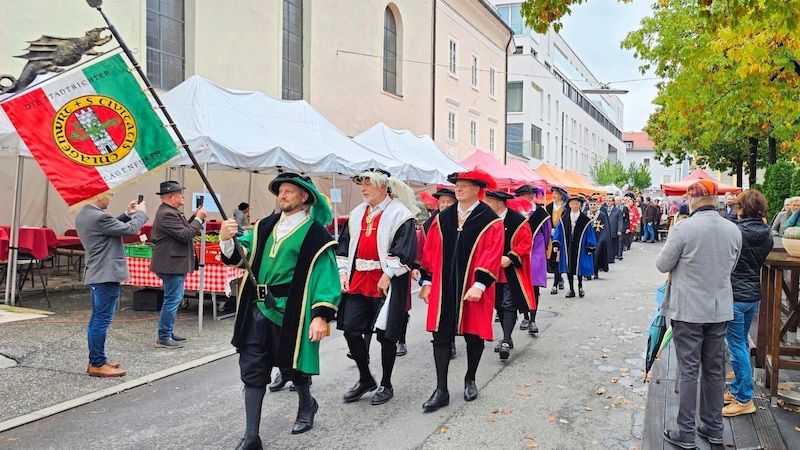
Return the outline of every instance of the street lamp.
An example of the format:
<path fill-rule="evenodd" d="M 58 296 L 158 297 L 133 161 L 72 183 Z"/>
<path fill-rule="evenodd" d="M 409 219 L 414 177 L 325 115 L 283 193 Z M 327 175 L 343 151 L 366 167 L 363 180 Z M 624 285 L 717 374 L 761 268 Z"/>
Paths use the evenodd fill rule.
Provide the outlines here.
<path fill-rule="evenodd" d="M 600 87 L 596 89 L 589 89 L 581 90 L 582 93 L 587 94 L 614 94 L 619 95 L 626 94 L 630 91 L 622 89 L 612 89 L 608 83 L 600 83 Z"/>

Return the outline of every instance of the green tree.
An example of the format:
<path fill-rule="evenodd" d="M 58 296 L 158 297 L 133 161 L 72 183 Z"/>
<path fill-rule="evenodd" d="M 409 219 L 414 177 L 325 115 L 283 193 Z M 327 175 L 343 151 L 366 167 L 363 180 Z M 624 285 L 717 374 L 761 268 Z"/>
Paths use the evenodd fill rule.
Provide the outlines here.
<path fill-rule="evenodd" d="M 768 200 L 769 213 L 768 217 L 773 217 L 783 206 L 784 200 L 792 195 L 791 184 L 795 169 L 791 163 L 784 161 L 779 161 L 775 164 L 766 168 L 762 192 Z"/>
<path fill-rule="evenodd" d="M 652 177 L 648 167 L 642 163 L 638 164 L 634 162 L 631 162 L 626 173 L 628 186 L 633 191 L 641 191 L 652 186 Z"/>
<path fill-rule="evenodd" d="M 800 169 L 796 168 L 792 173 L 790 193 L 789 196 L 795 196 L 800 195 Z"/>
<path fill-rule="evenodd" d="M 597 157 L 589 168 L 590 176 L 597 186 L 604 186 L 613 184 L 620 188 L 627 182 L 628 178 L 627 172 L 621 162 L 607 159 L 601 160 Z"/>

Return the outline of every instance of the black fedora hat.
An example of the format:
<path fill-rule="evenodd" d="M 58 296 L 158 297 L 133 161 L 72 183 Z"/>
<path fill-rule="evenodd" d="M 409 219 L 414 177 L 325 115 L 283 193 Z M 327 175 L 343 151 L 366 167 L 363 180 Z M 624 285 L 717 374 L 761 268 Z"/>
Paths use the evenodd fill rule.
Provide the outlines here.
<path fill-rule="evenodd" d="M 270 182 L 269 189 L 275 196 L 278 196 L 280 185 L 284 183 L 290 183 L 296 186 L 308 194 L 308 198 L 305 202 L 305 204 L 310 205 L 315 204 L 317 200 L 315 193 L 307 186 L 303 184 L 304 182 L 313 185 L 310 179 L 295 173 L 285 172 L 280 174 Z"/>
<path fill-rule="evenodd" d="M 177 181 L 170 180 L 166 181 L 160 183 L 159 192 L 156 193 L 156 195 L 162 195 L 174 192 L 178 192 L 186 189 L 180 185 Z"/>
<path fill-rule="evenodd" d="M 487 190 L 486 193 L 486 197 L 488 197 L 503 201 L 507 201 L 514 198 L 514 196 L 505 192 L 501 191 L 495 191 Z"/>
<path fill-rule="evenodd" d="M 438 199 L 442 196 L 448 196 L 456 199 L 454 190 L 451 188 L 443 188 L 445 187 L 438 189 L 432 196 L 437 199 Z"/>

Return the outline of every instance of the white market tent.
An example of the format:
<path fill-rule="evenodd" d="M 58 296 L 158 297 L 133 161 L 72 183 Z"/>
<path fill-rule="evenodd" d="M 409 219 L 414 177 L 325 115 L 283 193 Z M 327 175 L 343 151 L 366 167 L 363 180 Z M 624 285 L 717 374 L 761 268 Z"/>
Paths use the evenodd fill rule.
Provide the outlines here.
<path fill-rule="evenodd" d="M 411 181 L 423 181 L 429 183 L 445 183 L 448 174 L 464 171 L 464 167 L 448 157 L 434 141 L 427 135 L 416 135 L 407 130 L 395 130 L 381 122 L 353 138 L 357 142 L 374 151 L 402 161 L 411 162 L 405 166 L 404 178 Z"/>
<path fill-rule="evenodd" d="M 270 173 L 276 172 L 278 168 L 309 174 L 341 174 L 351 176 L 371 167 L 378 167 L 395 173 L 401 171 L 404 164 L 399 160 L 374 152 L 355 142 L 339 130 L 306 102 L 279 100 L 259 92 L 227 89 L 196 75 L 186 80 L 162 96 L 162 100 L 181 131 L 199 163 L 208 164 L 212 168 L 231 168 Z M 180 159 L 170 162 L 174 165 L 192 165 L 185 152 Z"/>

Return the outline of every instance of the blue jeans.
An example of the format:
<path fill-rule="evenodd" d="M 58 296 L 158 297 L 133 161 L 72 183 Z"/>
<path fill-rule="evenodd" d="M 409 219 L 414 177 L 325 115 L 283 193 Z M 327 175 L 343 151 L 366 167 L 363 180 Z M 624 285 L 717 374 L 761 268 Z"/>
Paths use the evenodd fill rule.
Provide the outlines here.
<path fill-rule="evenodd" d="M 158 340 L 172 339 L 174 322 L 177 310 L 184 296 L 184 281 L 187 274 L 171 274 L 157 273 L 156 275 L 163 281 L 164 297 L 163 305 L 161 309 L 158 327 Z"/>
<path fill-rule="evenodd" d="M 120 283 L 112 282 L 91 284 L 89 286 L 92 303 L 92 312 L 87 331 L 87 339 L 89 351 L 89 364 L 94 367 L 100 367 L 104 365 L 108 362 L 104 349 L 107 335 L 107 331 L 113 319 L 117 302 L 120 294 Z"/>
<path fill-rule="evenodd" d="M 752 322 L 759 309 L 760 300 L 755 302 L 734 302 L 734 319 L 728 322 L 728 327 L 726 337 L 731 363 L 734 373 L 734 378 L 730 383 L 730 391 L 739 403 L 746 403 L 752 400 L 753 394 L 752 368 L 750 361 L 750 353 L 748 335 Z"/>
<path fill-rule="evenodd" d="M 655 237 L 654 231 L 653 224 L 645 224 L 644 227 L 643 241 L 653 241 Z"/>

